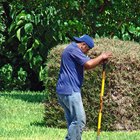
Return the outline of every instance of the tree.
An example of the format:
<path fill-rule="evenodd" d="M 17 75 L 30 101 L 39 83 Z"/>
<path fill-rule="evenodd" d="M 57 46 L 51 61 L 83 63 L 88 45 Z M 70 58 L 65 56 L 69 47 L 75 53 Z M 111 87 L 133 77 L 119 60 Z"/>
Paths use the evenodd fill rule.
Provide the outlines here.
<path fill-rule="evenodd" d="M 11 84 L 8 84 L 10 88 L 39 90 L 43 89 L 42 77 L 41 77 L 45 61 L 47 60 L 47 56 L 50 49 L 60 43 L 68 42 L 74 35 L 79 36 L 86 33 L 94 37 L 100 37 L 102 36 L 114 38 L 119 38 L 125 40 L 133 40 L 139 42 L 140 30 L 140 13 L 139 9 L 140 1 L 138 0 L 118 0 L 101 0 L 97 1 L 93 0 L 67 0 L 69 1 L 61 0 L 40 0 L 1 0 L 0 5 L 0 60 L 0 68 L 3 74 L 2 67 L 4 70 L 8 66 L 11 71 Z M 1 82 L 2 83 L 0 89 L 4 89 L 4 80 L 1 76 Z M 20 83 L 18 79 L 24 79 L 24 82 Z M 123 9 L 127 9 L 125 13 Z"/>

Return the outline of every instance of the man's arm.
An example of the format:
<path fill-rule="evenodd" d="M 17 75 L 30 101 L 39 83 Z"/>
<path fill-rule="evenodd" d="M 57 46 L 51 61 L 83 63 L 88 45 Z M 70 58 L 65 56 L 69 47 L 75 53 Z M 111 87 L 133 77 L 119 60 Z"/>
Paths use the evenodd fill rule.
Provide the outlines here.
<path fill-rule="evenodd" d="M 86 70 L 91 69 L 95 67 L 101 63 L 102 62 L 106 60 L 107 60 L 107 59 L 112 57 L 112 53 L 110 52 L 107 52 L 103 53 L 97 57 L 93 59 L 91 59 L 84 64 L 84 67 Z"/>

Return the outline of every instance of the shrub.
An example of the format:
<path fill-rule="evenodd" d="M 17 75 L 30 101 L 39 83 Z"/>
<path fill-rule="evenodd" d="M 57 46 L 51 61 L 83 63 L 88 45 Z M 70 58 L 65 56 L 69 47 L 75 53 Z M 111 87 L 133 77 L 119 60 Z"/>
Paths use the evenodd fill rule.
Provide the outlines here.
<path fill-rule="evenodd" d="M 27 75 L 26 70 L 25 72 L 21 66 L 20 69 L 16 72 L 18 73 L 15 73 L 13 67 L 9 64 L 5 64 L 4 66 L 0 68 L 0 90 L 15 90 L 19 89 L 17 90 L 23 89 L 26 85 L 26 79 Z"/>
<path fill-rule="evenodd" d="M 133 130 L 140 129 L 139 123 L 140 119 L 140 111 L 139 113 L 140 107 L 139 101 L 140 96 L 139 92 L 140 88 L 140 73 L 139 75 L 140 67 L 140 46 L 138 43 L 126 41 L 115 40 L 104 38 L 99 39 L 95 39 L 95 47 L 87 54 L 92 58 L 98 56 L 101 52 L 106 51 L 112 51 L 113 55 L 112 59 L 107 63 L 106 73 L 105 94 L 103 98 L 103 113 L 102 126 L 102 130 Z M 45 103 L 45 121 L 48 126 L 65 127 L 63 114 L 63 110 L 58 104 L 55 90 L 60 66 L 60 57 L 63 50 L 67 45 L 59 45 L 50 51 L 44 72 L 44 77 L 43 81 L 49 96 Z M 99 108 L 99 98 L 101 83 L 101 79 L 102 67 L 101 65 L 94 68 L 96 69 L 90 70 L 85 72 L 85 77 L 83 85 L 82 90 L 83 101 L 86 113 L 87 119 L 87 128 L 92 128 L 96 130 L 97 128 L 97 120 Z"/>

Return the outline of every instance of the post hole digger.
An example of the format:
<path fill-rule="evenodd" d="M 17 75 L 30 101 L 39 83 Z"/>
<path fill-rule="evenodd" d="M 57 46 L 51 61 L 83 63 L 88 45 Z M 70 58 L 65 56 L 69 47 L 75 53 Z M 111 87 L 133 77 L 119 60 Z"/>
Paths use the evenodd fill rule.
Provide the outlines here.
<path fill-rule="evenodd" d="M 98 117 L 98 121 L 97 132 L 97 140 L 100 140 L 100 132 L 101 126 L 102 114 L 103 104 L 103 100 L 105 85 L 105 73 L 106 65 L 106 61 L 104 61 L 103 64 L 102 77 L 102 82 L 100 96 L 100 108 Z"/>

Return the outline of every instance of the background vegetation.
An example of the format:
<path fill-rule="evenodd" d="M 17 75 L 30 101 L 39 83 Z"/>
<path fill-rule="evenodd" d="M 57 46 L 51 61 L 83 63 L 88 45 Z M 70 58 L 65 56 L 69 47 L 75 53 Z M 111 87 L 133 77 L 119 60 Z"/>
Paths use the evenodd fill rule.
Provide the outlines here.
<path fill-rule="evenodd" d="M 24 90 L 43 90 L 42 76 L 44 65 L 47 59 L 48 51 L 53 47 L 60 43 L 68 42 L 72 36 L 79 36 L 86 33 L 90 35 L 95 38 L 104 36 L 105 37 L 115 38 L 119 38 L 123 40 L 133 40 L 140 43 L 140 6 L 140 0 L 97 0 L 99 1 L 91 0 L 66 0 L 68 1 L 60 0 L 55 1 L 53 0 L 10 0 L 0 0 L 0 90 L 9 90 L 13 89 Z"/>
<path fill-rule="evenodd" d="M 140 66 L 140 45 L 137 43 L 126 41 L 115 40 L 113 39 L 102 38 L 100 39 L 95 39 L 96 47 L 91 50 L 88 54 L 92 59 L 97 56 L 102 52 L 107 50 L 113 52 L 113 57 L 107 65 L 106 75 L 105 94 L 103 101 L 104 101 L 103 114 L 102 126 L 102 130 L 135 130 L 140 129 L 139 123 L 140 121 L 140 103 L 139 105 L 140 96 L 139 92 L 140 88 L 140 78 L 139 74 Z M 45 118 L 47 126 L 67 127 L 64 121 L 64 115 L 63 111 L 60 107 L 57 102 L 56 93 L 56 85 L 58 77 L 60 65 L 60 57 L 63 50 L 67 45 L 59 45 L 51 50 L 48 56 L 48 61 L 44 70 L 44 78 L 43 83 L 44 81 L 48 94 L 48 100 L 46 100 L 45 109 L 45 114 L 46 114 Z M 101 81 L 102 67 L 98 65 L 94 70 L 86 71 L 85 75 L 84 82 L 82 89 L 83 102 L 87 116 L 87 128 L 92 128 L 96 131 L 97 124 L 97 120 L 99 108 L 99 97 L 101 85 Z"/>

